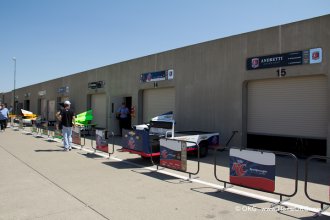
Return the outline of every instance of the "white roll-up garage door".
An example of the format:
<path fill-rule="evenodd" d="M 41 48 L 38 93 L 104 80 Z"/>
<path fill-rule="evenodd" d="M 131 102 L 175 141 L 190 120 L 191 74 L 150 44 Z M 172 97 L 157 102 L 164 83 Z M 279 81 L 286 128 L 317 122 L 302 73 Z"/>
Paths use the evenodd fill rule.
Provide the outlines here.
<path fill-rule="evenodd" d="M 95 126 L 101 128 L 106 128 L 106 118 L 107 120 L 106 113 L 106 95 L 104 94 L 93 94 L 91 97 L 91 108 L 93 111 L 93 118 L 92 123 L 97 125 Z"/>
<path fill-rule="evenodd" d="M 160 89 L 152 89 L 144 90 L 143 95 L 143 120 L 145 123 L 150 121 L 150 119 L 156 116 L 166 112 L 173 111 L 174 113 L 175 101 L 175 89 L 173 88 L 162 88 Z"/>
<path fill-rule="evenodd" d="M 327 138 L 327 102 L 328 98 L 327 93 L 327 79 L 323 76 L 317 76 L 315 77 L 306 77 L 286 78 L 271 80 L 262 80 L 252 81 L 248 83 L 248 118 L 247 127 L 248 133 L 283 136 L 305 137 L 314 138 Z"/>

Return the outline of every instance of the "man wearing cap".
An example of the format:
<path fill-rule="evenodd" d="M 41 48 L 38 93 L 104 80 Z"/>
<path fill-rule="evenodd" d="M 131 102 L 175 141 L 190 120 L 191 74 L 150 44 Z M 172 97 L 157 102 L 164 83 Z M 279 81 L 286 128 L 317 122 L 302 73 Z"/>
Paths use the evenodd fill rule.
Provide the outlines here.
<path fill-rule="evenodd" d="M 72 141 L 72 126 L 74 126 L 75 120 L 75 116 L 74 112 L 70 109 L 71 104 L 70 101 L 65 101 L 64 104 L 64 108 L 59 111 L 56 115 L 62 126 L 62 133 L 63 137 L 64 149 L 66 151 L 68 151 L 72 149 L 71 145 Z"/>

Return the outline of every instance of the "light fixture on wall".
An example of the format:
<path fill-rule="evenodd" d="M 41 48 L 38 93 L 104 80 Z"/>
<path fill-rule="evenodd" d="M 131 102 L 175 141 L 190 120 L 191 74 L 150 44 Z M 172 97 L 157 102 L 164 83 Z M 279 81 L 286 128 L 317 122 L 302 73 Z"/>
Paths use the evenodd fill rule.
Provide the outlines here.
<path fill-rule="evenodd" d="M 89 82 L 88 85 L 89 90 L 90 89 L 94 89 L 103 88 L 105 84 L 105 82 L 103 81 L 98 81 L 94 82 Z"/>

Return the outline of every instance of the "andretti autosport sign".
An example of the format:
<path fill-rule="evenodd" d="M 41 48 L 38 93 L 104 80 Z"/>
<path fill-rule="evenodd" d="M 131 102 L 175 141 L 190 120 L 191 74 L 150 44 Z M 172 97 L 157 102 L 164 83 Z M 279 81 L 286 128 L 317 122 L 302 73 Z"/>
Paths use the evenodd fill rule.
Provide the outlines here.
<path fill-rule="evenodd" d="M 248 58 L 246 64 L 247 70 L 252 70 L 277 67 L 289 66 L 307 64 L 314 64 L 321 63 L 322 61 L 322 48 L 314 48 L 308 50 L 291 52 L 282 54 L 277 54 L 265 56 L 260 56 Z"/>

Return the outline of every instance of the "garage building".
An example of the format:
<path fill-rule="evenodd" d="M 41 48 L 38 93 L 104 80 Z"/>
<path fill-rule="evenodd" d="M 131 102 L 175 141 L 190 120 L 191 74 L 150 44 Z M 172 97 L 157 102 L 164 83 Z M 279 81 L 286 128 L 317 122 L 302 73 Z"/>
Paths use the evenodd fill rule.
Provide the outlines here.
<path fill-rule="evenodd" d="M 57 108 L 59 102 L 70 99 L 77 113 L 93 109 L 95 118 L 93 122 L 98 126 L 119 133 L 115 112 L 124 101 L 135 113 L 131 123 L 136 124 L 147 122 L 158 114 L 173 110 L 177 130 L 199 130 L 220 132 L 221 141 L 224 145 L 234 130 L 239 132 L 229 145 L 293 152 L 303 156 L 314 154 L 330 155 L 330 149 L 329 85 L 330 15 L 310 19 L 192 45 L 94 69 L 17 89 L 17 105 L 37 113 L 49 120 L 53 119 L 55 99 Z M 0 95 L 3 103 L 13 104 L 12 91 Z"/>

